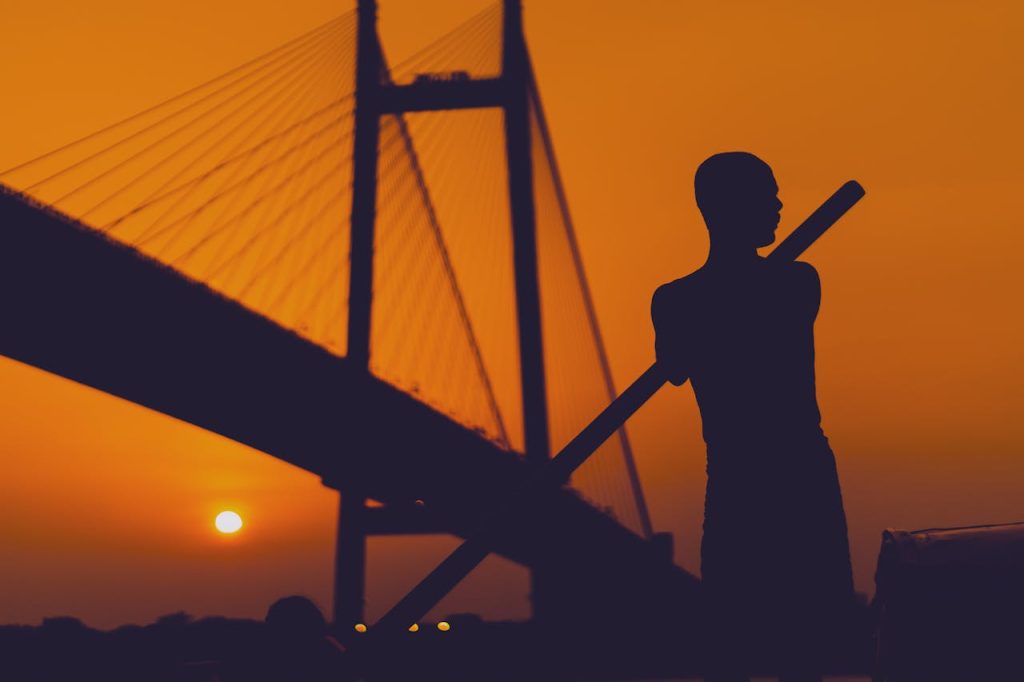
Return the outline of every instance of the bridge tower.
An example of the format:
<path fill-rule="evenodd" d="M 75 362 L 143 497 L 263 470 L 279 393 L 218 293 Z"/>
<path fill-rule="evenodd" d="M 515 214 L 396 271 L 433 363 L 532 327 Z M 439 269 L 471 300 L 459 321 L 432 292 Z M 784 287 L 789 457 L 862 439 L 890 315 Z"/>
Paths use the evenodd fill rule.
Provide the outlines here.
<path fill-rule="evenodd" d="M 369 372 L 378 158 L 381 116 L 414 112 L 433 112 L 472 108 L 499 108 L 503 110 L 509 200 L 510 204 L 526 459 L 540 464 L 550 457 L 547 401 L 538 278 L 529 100 L 532 76 L 523 30 L 521 0 L 503 0 L 502 71 L 496 78 L 418 82 L 411 85 L 392 85 L 383 77 L 385 64 L 377 30 L 377 0 L 359 0 L 356 69 L 356 92 L 351 221 L 348 357 L 361 372 Z M 444 533 L 417 509 L 370 509 L 357 480 L 342 483 L 336 547 L 334 617 L 337 624 L 351 625 L 364 620 L 366 537 L 372 534 Z M 535 619 L 544 617 L 548 581 L 535 570 L 532 575 L 532 599 Z"/>

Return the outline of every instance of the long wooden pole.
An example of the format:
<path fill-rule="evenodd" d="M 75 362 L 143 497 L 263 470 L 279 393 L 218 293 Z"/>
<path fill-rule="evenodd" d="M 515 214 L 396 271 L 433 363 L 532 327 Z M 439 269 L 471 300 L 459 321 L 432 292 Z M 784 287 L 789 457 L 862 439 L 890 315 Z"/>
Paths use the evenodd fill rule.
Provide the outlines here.
<path fill-rule="evenodd" d="M 661 367 L 655 362 L 553 458 L 539 469 L 536 476 L 525 485 L 500 497 L 477 531 L 468 538 L 374 625 L 371 635 L 374 639 L 392 633 L 400 633 L 419 620 L 491 553 L 490 539 L 515 519 L 512 514 L 542 487 L 561 485 L 581 465 L 645 403 L 662 387 L 668 379 Z M 865 191 L 857 181 L 849 181 L 840 188 L 778 245 L 767 258 L 772 261 L 795 260 L 858 201 L 864 196 Z"/>

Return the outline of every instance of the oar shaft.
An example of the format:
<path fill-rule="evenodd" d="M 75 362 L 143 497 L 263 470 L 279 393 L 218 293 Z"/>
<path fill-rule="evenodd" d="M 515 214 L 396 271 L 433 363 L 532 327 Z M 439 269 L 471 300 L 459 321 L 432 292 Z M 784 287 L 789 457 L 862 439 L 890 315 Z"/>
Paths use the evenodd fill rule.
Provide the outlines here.
<path fill-rule="evenodd" d="M 403 631 L 421 618 L 442 599 L 491 552 L 491 539 L 500 524 L 515 507 L 514 502 L 525 499 L 534 486 L 562 484 L 666 382 L 667 378 L 661 366 L 653 364 L 545 465 L 527 488 L 511 495 L 504 495 L 477 532 L 467 539 L 386 614 L 378 622 L 373 629 L 376 635 Z M 849 181 L 840 188 L 776 247 L 768 257 L 772 260 L 795 260 L 865 194 L 864 189 L 855 181 Z"/>

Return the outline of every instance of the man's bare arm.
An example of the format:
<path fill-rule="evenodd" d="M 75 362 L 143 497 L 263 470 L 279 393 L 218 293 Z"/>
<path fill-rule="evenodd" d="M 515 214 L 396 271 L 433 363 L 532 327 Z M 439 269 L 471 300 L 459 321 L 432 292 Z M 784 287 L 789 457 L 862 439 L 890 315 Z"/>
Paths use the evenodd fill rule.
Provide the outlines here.
<path fill-rule="evenodd" d="M 820 278 L 814 266 L 806 262 L 798 261 L 791 264 L 798 279 L 798 286 L 799 298 L 811 320 L 815 320 L 820 307 L 821 297 L 821 287 Z"/>
<path fill-rule="evenodd" d="M 673 282 L 661 286 L 656 290 L 652 299 L 651 314 L 656 336 L 655 345 L 657 363 L 664 368 L 670 384 L 678 386 L 685 382 L 688 375 L 684 362 L 685 353 L 684 348 L 685 340 L 679 326 L 679 312 L 673 304 Z"/>

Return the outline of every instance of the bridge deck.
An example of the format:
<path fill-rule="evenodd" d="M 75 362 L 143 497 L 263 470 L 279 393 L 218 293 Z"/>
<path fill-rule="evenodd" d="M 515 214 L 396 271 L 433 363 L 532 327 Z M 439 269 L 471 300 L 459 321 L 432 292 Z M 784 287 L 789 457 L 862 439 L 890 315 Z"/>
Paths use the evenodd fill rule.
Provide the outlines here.
<path fill-rule="evenodd" d="M 229 437 L 315 473 L 331 486 L 356 480 L 371 497 L 400 506 L 421 499 L 454 535 L 466 535 L 497 486 L 513 484 L 529 474 L 530 464 L 388 384 L 351 367 L 348 362 L 196 282 L 56 212 L 0 187 L 0 353 Z M 521 563 L 553 566 L 579 595 L 572 608 L 576 611 L 594 602 L 593 592 L 614 575 L 622 608 L 638 598 L 648 606 L 672 593 L 689 601 L 697 580 L 659 558 L 647 542 L 568 491 L 560 491 L 534 509 L 524 510 L 521 525 L 496 542 L 495 550 Z"/>

